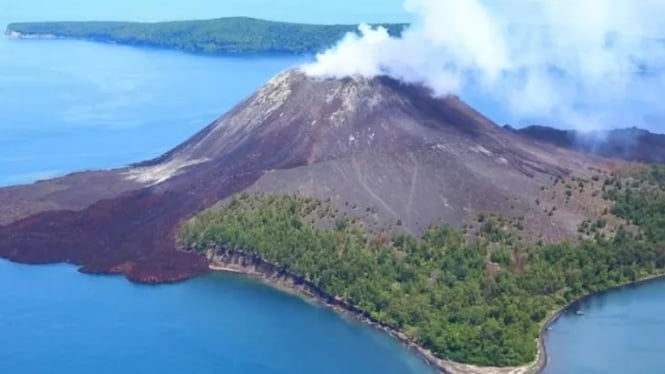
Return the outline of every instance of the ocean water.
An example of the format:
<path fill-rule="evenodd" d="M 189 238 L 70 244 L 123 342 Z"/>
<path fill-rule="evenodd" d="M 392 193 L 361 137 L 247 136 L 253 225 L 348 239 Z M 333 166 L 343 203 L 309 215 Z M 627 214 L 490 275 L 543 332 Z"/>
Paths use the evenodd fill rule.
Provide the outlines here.
<path fill-rule="evenodd" d="M 665 374 L 665 343 L 663 339 L 665 332 L 665 281 L 660 280 L 651 283 L 624 289 L 611 291 L 591 298 L 579 304 L 579 309 L 585 313 L 578 316 L 574 310 L 565 313 L 555 324 L 547 334 L 546 341 L 550 362 L 543 374 Z"/>
<path fill-rule="evenodd" d="M 12 40 L 0 39 L 0 149 L 0 185 L 25 183 L 78 170 L 115 167 L 157 156 L 183 141 L 223 113 L 279 71 L 299 64 L 304 58 L 290 57 L 216 58 L 193 56 L 178 53 L 75 41 Z"/>
<path fill-rule="evenodd" d="M 369 327 L 343 319 L 330 310 L 313 305 L 294 295 L 277 291 L 266 285 L 234 275 L 216 274 L 178 284 L 154 287 L 131 284 L 121 277 L 80 275 L 73 266 L 59 265 L 33 267 L 13 264 L 0 259 L 0 374 L 92 373 L 101 374 L 133 373 L 190 374 L 283 374 L 312 373 L 329 374 L 344 373 L 433 374 L 426 364 L 395 341 Z"/>
<path fill-rule="evenodd" d="M 216 274 L 175 285 L 152 287 L 134 285 L 119 277 L 87 277 L 64 265 L 31 267 L 0 261 L 0 373 L 115 373 L 119 372 L 202 373 L 430 373 L 419 359 L 388 337 L 288 294 L 236 276 Z M 182 141 L 234 105 L 279 71 L 299 64 L 308 57 L 203 57 L 178 53 L 72 41 L 16 41 L 0 38 L 0 185 L 25 183 L 78 170 L 115 167 L 157 156 Z M 546 337 L 552 361 L 547 374 L 606 373 L 665 373 L 665 346 L 660 339 L 665 333 L 664 281 L 591 299 L 584 316 L 565 315 Z M 0 0 L 0 28 L 13 21 L 111 19 L 148 21 L 242 15 L 303 22 L 409 21 L 398 0 L 314 2 L 301 0 L 165 1 Z M 472 93 L 464 97 L 499 121 L 505 114 L 494 103 Z"/>
<path fill-rule="evenodd" d="M 108 46 L 76 41 L 17 41 L 0 39 L 0 149 L 0 185 L 16 184 L 64 174 L 75 170 L 115 167 L 154 157 L 173 147 L 219 116 L 279 71 L 298 64 L 303 58 L 285 57 L 222 58 L 195 57 L 173 52 L 137 49 L 119 46 Z"/>

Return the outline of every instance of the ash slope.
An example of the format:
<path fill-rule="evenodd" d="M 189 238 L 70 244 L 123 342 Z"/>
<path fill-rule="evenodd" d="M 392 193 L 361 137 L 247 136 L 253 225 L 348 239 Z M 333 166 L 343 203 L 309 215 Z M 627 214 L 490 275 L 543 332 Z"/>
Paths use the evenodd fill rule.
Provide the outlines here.
<path fill-rule="evenodd" d="M 593 154 L 605 157 L 645 163 L 665 163 L 665 134 L 659 134 L 635 127 L 605 131 L 597 131 L 585 133 L 572 130 L 562 130 L 544 126 L 533 126 L 517 129 L 507 125 L 505 128 L 524 137 L 565 148 L 572 149 L 589 154 Z"/>
<path fill-rule="evenodd" d="M 179 223 L 200 211 L 238 192 L 299 193 L 333 201 L 338 208 L 378 229 L 418 234 L 431 224 L 460 224 L 484 210 L 528 218 L 527 230 L 553 239 L 574 235 L 578 223 L 587 217 L 579 210 L 563 207 L 551 218 L 534 202 L 541 197 L 541 187 L 555 177 L 588 173 L 588 167 L 607 167 L 604 161 L 553 147 L 545 147 L 502 129 L 455 97 L 436 99 L 424 88 L 400 83 L 389 78 L 324 80 L 307 77 L 298 71 L 289 71 L 274 78 L 256 93 L 184 143 L 159 158 L 123 169 L 77 174 L 28 186 L 0 189 L 0 252 L 0 256 L 17 261 L 32 263 L 69 262 L 82 266 L 83 271 L 98 273 L 121 273 L 138 282 L 176 281 L 207 271 L 205 259 L 176 250 L 175 236 Z"/>

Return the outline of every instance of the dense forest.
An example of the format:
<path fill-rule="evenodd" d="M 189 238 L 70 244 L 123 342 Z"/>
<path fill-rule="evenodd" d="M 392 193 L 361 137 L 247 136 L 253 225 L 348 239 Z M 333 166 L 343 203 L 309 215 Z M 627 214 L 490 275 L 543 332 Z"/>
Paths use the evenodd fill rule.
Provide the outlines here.
<path fill-rule="evenodd" d="M 209 20 L 148 23 L 126 22 L 55 22 L 15 23 L 8 26 L 7 31 L 28 35 L 49 35 L 62 38 L 80 39 L 121 44 L 171 49 L 195 53 L 217 54 L 224 53 L 279 53 L 294 54 L 315 53 L 332 46 L 347 33 L 357 31 L 357 25 L 315 25 L 268 21 L 241 17 L 234 17 Z M 391 35 L 399 35 L 406 25 L 402 24 L 385 24 Z"/>
<path fill-rule="evenodd" d="M 333 203 L 295 196 L 241 195 L 220 207 L 207 210 L 182 226 L 181 241 L 191 249 L 201 251 L 224 247 L 251 252 L 290 271 L 304 276 L 326 291 L 360 307 L 376 318 L 404 332 L 440 357 L 470 364 L 497 366 L 525 365 L 536 357 L 539 328 L 554 311 L 587 294 L 665 272 L 665 167 L 654 167 L 622 175 L 606 175 L 602 189 L 604 197 L 613 202 L 613 214 L 624 219 L 626 223 L 609 236 L 599 231 L 588 239 L 552 244 L 523 242 L 514 232 L 520 228 L 520 219 L 509 219 L 489 214 L 479 214 L 473 230 L 434 226 L 420 239 L 402 235 L 387 237 L 374 233 L 334 208 Z"/>

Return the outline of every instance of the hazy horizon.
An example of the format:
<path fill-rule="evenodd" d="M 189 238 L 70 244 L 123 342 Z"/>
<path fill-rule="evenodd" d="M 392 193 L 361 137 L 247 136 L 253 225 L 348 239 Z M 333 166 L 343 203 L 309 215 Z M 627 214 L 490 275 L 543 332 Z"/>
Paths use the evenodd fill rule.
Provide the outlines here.
<path fill-rule="evenodd" d="M 236 16 L 246 16 L 281 21 L 317 23 L 405 22 L 412 18 L 403 9 L 402 0 L 372 0 L 360 2 L 349 0 L 339 0 L 335 2 L 305 2 L 301 0 L 279 0 L 280 6 L 274 8 L 274 2 L 263 0 L 247 0 L 240 2 L 218 2 L 207 0 L 193 0 L 186 3 L 170 0 L 146 0 L 139 3 L 126 0 L 110 1 L 106 0 L 92 2 L 76 0 L 64 0 L 56 3 L 46 0 L 32 0 L 20 2 L 9 0 L 0 0 L 0 9 L 4 9 L 0 17 L 0 25 L 4 27 L 13 22 L 48 21 L 81 21 L 85 20 L 96 21 L 163 21 L 218 18 Z M 346 11 L 353 6 L 353 12 Z"/>

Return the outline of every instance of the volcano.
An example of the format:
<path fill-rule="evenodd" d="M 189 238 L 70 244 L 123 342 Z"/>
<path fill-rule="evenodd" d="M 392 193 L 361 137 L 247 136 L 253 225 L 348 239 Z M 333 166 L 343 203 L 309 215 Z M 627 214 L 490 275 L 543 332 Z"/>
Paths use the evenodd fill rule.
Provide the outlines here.
<path fill-rule="evenodd" d="M 548 214 L 541 205 L 544 184 L 571 175 L 589 176 L 591 170 L 612 168 L 606 160 L 530 140 L 499 126 L 454 96 L 436 98 L 424 87 L 404 84 L 386 77 L 327 80 L 309 77 L 295 69 L 280 74 L 240 104 L 182 144 L 156 159 L 120 169 L 78 173 L 29 185 L 0 189 L 0 256 L 19 262 L 37 264 L 63 262 L 79 265 L 82 272 L 125 275 L 132 281 L 152 283 L 179 281 L 208 271 L 204 257 L 175 249 L 178 225 L 198 212 L 238 193 L 298 194 L 331 200 L 335 206 L 375 229 L 419 235 L 430 225 L 446 224 L 460 226 L 484 212 L 528 217 L 525 231 L 549 240 L 575 236 L 578 224 L 588 217 L 582 208 L 560 205 L 556 215 Z"/>

